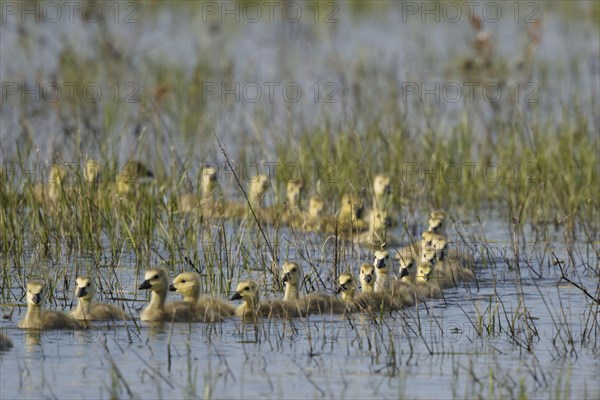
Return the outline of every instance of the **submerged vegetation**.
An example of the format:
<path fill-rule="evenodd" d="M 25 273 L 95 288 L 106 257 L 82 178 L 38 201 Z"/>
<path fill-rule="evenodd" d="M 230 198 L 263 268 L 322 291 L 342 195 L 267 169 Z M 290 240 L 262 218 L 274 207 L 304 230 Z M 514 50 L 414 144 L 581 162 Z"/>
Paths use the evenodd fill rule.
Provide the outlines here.
<path fill-rule="evenodd" d="M 567 61 L 542 51 L 545 41 L 562 48 L 559 14 L 597 32 L 587 19 L 598 14 L 598 4 L 551 3 L 534 23 L 514 23 L 509 47 L 497 27 L 478 17 L 445 28 L 461 39 L 443 51 L 426 37 L 441 37 L 438 24 L 407 21 L 397 33 L 411 31 L 411 48 L 385 53 L 386 34 L 370 31 L 374 14 L 386 28 L 406 17 L 388 4 L 357 3 L 314 2 L 322 14 L 338 9 L 337 23 L 223 23 L 202 5 L 183 2 L 171 8 L 160 2 L 136 2 L 138 23 L 128 25 L 104 19 L 92 27 L 83 19 L 45 31 L 43 23 L 2 23 L 2 54 L 10 42 L 13 60 L 2 59 L 3 102 L 0 112 L 0 238 L 2 331 L 13 335 L 14 347 L 47 343 L 47 336 L 10 330 L 26 312 L 25 287 L 30 280 L 41 279 L 46 286 L 47 307 L 68 312 L 75 309 L 76 278 L 89 275 L 95 280 L 97 301 L 119 305 L 134 321 L 100 330 L 101 356 L 98 396 L 139 397 L 178 385 L 182 397 L 260 397 L 263 383 L 278 397 L 355 396 L 528 398 L 533 397 L 593 397 L 599 387 L 592 374 L 597 367 L 600 293 L 600 112 L 598 92 L 598 42 L 591 40 L 590 49 L 565 49 Z M 200 274 L 200 293 L 220 299 L 235 297 L 237 284 L 252 279 L 267 300 L 283 296 L 282 262 L 292 259 L 304 270 L 298 287 L 305 294 L 325 294 L 332 299 L 346 272 L 359 284 L 359 266 L 372 263 L 375 246 L 359 246 L 371 218 L 379 223 L 388 249 L 419 241 L 431 210 L 445 209 L 450 253 L 464 257 L 475 278 L 412 307 L 396 307 L 387 295 L 358 296 L 358 312 L 338 317 L 301 313 L 294 319 L 263 318 L 250 325 L 227 319 L 223 322 L 170 324 L 150 329 L 136 318 L 147 297 L 140 287 L 148 267 L 163 266 L 173 277 L 186 270 Z M 443 365 L 441 389 L 412 385 L 411 369 L 437 359 Z M 66 96 L 66 81 L 101 88 L 102 94 L 90 102 L 86 91 Z M 378 173 L 391 177 L 383 214 L 381 199 L 373 188 Z M 125 371 L 133 359 L 153 388 L 151 393 L 135 387 L 138 376 Z M 278 370 L 302 377 L 298 392 L 287 393 Z M 39 98 L 23 92 L 33 77 L 41 81 Z M 272 53 L 244 39 L 245 35 L 277 46 Z M 47 63 L 32 55 L 53 46 L 54 54 Z M 231 389 L 229 382 L 250 386 L 250 396 Z M 364 377 L 377 379 L 355 392 L 352 378 L 364 382 Z M 140 343 L 150 348 L 128 353 L 121 348 Z M 47 82 L 57 83 L 64 90 L 55 102 L 56 88 Z M 297 100 L 283 87 L 302 90 Z M 357 42 L 348 50 L 345 34 Z M 23 365 L 10 370 L 22 376 Z M 0 353 L 2 363 L 12 353 Z M 268 33 L 254 31 L 260 24 Z"/>

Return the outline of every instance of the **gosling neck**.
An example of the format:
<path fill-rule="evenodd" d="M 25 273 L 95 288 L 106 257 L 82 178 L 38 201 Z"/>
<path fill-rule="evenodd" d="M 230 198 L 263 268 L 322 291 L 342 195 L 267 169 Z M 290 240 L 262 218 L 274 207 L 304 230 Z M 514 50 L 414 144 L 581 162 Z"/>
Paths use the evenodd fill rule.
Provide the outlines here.
<path fill-rule="evenodd" d="M 28 306 L 27 313 L 25 317 L 25 322 L 26 320 L 29 325 L 37 325 L 41 324 L 41 318 L 42 308 L 40 304 L 36 305 L 29 303 Z"/>
<path fill-rule="evenodd" d="M 78 299 L 78 303 L 76 308 L 73 314 L 77 319 L 80 319 L 89 318 L 91 310 L 91 300 L 83 297 Z"/>
<path fill-rule="evenodd" d="M 183 293 L 183 297 L 182 301 L 184 302 L 191 303 L 196 303 L 199 299 L 200 295 L 199 288 L 197 287 L 193 287 L 189 292 Z"/>
<path fill-rule="evenodd" d="M 151 299 L 147 308 L 149 310 L 164 310 L 164 307 L 166 299 L 166 291 L 162 290 L 160 291 L 152 291 L 151 295 Z"/>
<path fill-rule="evenodd" d="M 348 289 L 350 290 L 343 291 L 341 296 L 343 301 L 347 303 L 350 303 L 354 301 L 355 293 L 355 289 Z"/>
<path fill-rule="evenodd" d="M 245 297 L 242 303 L 238 308 L 244 312 L 255 312 L 259 309 L 260 305 L 260 297 L 258 293 L 257 293 L 247 297 Z"/>
<path fill-rule="evenodd" d="M 387 289 L 388 276 L 388 272 L 385 270 L 381 270 L 377 268 L 375 269 L 376 273 L 376 281 L 374 287 L 374 292 L 376 293 L 380 293 L 384 291 L 384 289 Z"/>
<path fill-rule="evenodd" d="M 298 284 L 293 284 L 289 281 L 285 283 L 284 301 L 291 301 L 298 300 L 299 298 Z"/>
<path fill-rule="evenodd" d="M 362 288 L 361 286 L 362 293 L 374 293 L 375 291 L 375 283 L 371 282 L 372 283 L 367 283 L 363 281 L 362 284 Z M 377 279 L 379 279 L 378 277 Z"/>

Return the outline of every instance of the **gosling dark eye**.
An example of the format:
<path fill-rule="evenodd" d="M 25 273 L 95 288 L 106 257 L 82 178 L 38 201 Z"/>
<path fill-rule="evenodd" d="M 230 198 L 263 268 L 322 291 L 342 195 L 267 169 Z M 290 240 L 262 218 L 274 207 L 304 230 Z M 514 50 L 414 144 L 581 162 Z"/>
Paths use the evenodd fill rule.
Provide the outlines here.
<path fill-rule="evenodd" d="M 249 287 L 245 287 L 244 291 L 245 290 L 250 290 L 250 288 Z"/>
<path fill-rule="evenodd" d="M 185 283 L 186 281 L 185 280 L 181 280 L 181 283 Z"/>
<path fill-rule="evenodd" d="M 157 273 L 154 277 L 154 279 L 158 279 L 159 277 L 159 276 Z"/>
<path fill-rule="evenodd" d="M 296 272 L 296 269 L 294 268 L 290 271 L 292 272 Z"/>
<path fill-rule="evenodd" d="M 91 286 L 91 283 L 88 282 L 86 286 L 89 287 Z"/>

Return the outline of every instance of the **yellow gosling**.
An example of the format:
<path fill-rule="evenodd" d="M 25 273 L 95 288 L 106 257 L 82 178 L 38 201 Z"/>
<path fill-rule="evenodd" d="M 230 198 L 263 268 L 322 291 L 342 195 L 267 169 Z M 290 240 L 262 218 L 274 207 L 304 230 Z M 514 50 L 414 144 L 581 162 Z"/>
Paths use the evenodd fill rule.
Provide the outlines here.
<path fill-rule="evenodd" d="M 429 220 L 428 219 L 429 226 L 428 230 L 434 233 L 440 234 L 444 234 L 445 230 L 445 218 L 446 216 L 444 212 L 440 210 L 435 211 L 431 212 Z"/>
<path fill-rule="evenodd" d="M 101 169 L 99 163 L 92 159 L 88 159 L 84 164 L 83 173 L 83 177 L 85 181 L 88 185 L 96 185 L 99 183 L 101 175 Z"/>
<path fill-rule="evenodd" d="M 402 297 L 394 298 L 389 290 L 387 291 L 375 293 L 375 266 L 368 264 L 362 264 L 359 269 L 360 273 L 360 280 L 362 292 L 356 300 L 358 306 L 362 309 L 365 307 L 373 311 L 386 310 L 390 310 L 388 311 L 399 309 L 407 305 Z"/>
<path fill-rule="evenodd" d="M 467 281 L 467 282 L 475 280 L 475 275 L 472 269 L 455 259 L 448 258 L 442 261 L 437 261 L 435 264 L 432 276 L 432 280 L 437 283 L 441 288 L 448 288 L 457 286 L 459 282 L 463 281 Z"/>
<path fill-rule="evenodd" d="M 167 271 L 161 268 L 151 268 L 145 272 L 144 280 L 138 287 L 139 290 L 151 290 L 151 297 L 150 302 L 142 311 L 140 315 L 140 320 L 150 322 L 167 320 L 167 315 L 165 311 L 165 305 L 169 283 L 169 279 Z"/>
<path fill-rule="evenodd" d="M 198 274 L 194 272 L 185 272 L 178 275 L 173 281 L 169 288 L 170 291 L 175 292 L 182 295 L 183 297 L 181 302 L 194 307 L 188 307 L 188 314 L 191 313 L 195 316 L 193 319 L 205 322 L 219 321 L 221 317 L 228 317 L 234 315 L 235 309 L 232 305 L 219 299 L 204 296 L 200 297 L 200 278 Z"/>
<path fill-rule="evenodd" d="M 147 182 L 150 179 L 154 178 L 154 174 L 142 163 L 138 161 L 128 161 L 123 167 L 123 168 L 116 178 L 117 194 L 120 196 L 136 196 L 136 188 L 138 184 Z"/>
<path fill-rule="evenodd" d="M 295 305 L 290 305 L 283 301 L 277 301 L 277 300 L 261 302 L 259 289 L 257 283 L 252 280 L 245 280 L 238 283 L 236 288 L 236 292 L 232 295 L 231 300 L 242 300 L 242 304 L 236 308 L 235 315 L 241 318 L 245 322 L 255 322 L 261 318 L 284 318 L 289 317 L 295 313 L 297 309 Z"/>
<path fill-rule="evenodd" d="M 223 209 L 224 203 L 223 193 L 218 182 L 217 169 L 211 166 L 207 166 L 203 168 L 201 176 L 201 191 L 202 197 L 201 201 L 202 215 L 205 217 L 211 217 L 222 216 L 224 211 Z"/>
<path fill-rule="evenodd" d="M 413 287 L 409 284 L 412 282 L 412 278 L 415 274 L 414 269 L 414 259 L 403 260 L 403 259 L 398 261 L 400 265 L 399 270 L 399 278 L 393 282 L 392 289 L 392 295 L 394 299 L 398 299 L 406 306 L 414 306 L 417 297 Z"/>
<path fill-rule="evenodd" d="M 347 235 L 355 231 L 360 231 L 368 228 L 368 223 L 363 218 L 364 205 L 360 196 L 345 193 L 342 198 L 340 207 L 336 221 L 329 223 L 326 229 L 329 233 L 333 233 L 337 232 L 342 235 Z"/>
<path fill-rule="evenodd" d="M 32 187 L 34 198 L 39 204 L 50 206 L 55 205 L 63 194 L 66 181 L 66 169 L 61 165 L 57 163 L 53 163 L 49 166 L 47 178 L 48 180 L 47 184 L 37 184 Z"/>
<path fill-rule="evenodd" d="M 433 268 L 432 264 L 427 262 L 423 262 L 418 265 L 414 281 L 416 288 L 415 290 L 423 296 L 429 298 L 433 298 L 435 299 L 444 297 L 440 288 L 436 283 L 430 282 Z"/>
<path fill-rule="evenodd" d="M 268 177 L 264 173 L 253 178 L 250 185 L 249 195 L 248 193 L 250 204 L 255 211 L 264 209 L 264 198 L 267 192 L 270 187 L 270 183 Z"/>
<path fill-rule="evenodd" d="M 445 219 L 446 215 L 444 211 L 440 210 L 435 210 L 430 213 L 430 217 L 434 219 Z"/>
<path fill-rule="evenodd" d="M 426 246 L 422 251 L 420 261 L 423 262 L 434 263 L 436 260 L 437 251 L 436 251 L 435 247 L 431 246 Z"/>
<path fill-rule="evenodd" d="M 286 195 L 287 203 L 286 201 L 285 211 L 282 216 L 283 221 L 295 228 L 301 226 L 303 222 L 303 215 L 301 207 L 301 197 L 303 186 L 303 181 L 300 179 L 294 179 L 287 182 Z"/>
<path fill-rule="evenodd" d="M 299 287 L 301 279 L 301 268 L 297 263 L 286 261 L 282 267 L 282 274 L 281 279 L 285 286 L 283 301 L 298 301 L 300 298 L 299 291 Z"/>
<path fill-rule="evenodd" d="M 122 310 L 110 304 L 96 303 L 92 304 L 95 293 L 95 286 L 91 278 L 83 276 L 76 278 L 76 295 L 78 299 L 78 303 L 76 309 L 70 313 L 72 318 L 79 320 L 93 321 L 94 320 L 127 320 L 132 318 Z"/>
<path fill-rule="evenodd" d="M 375 274 L 376 276 L 374 292 L 379 293 L 389 289 L 389 284 L 389 255 L 388 251 L 384 250 L 379 250 L 374 253 L 374 260 L 373 265 L 375 268 Z"/>
<path fill-rule="evenodd" d="M 340 313 L 344 311 L 344 305 L 339 302 L 336 297 L 316 293 L 312 293 L 301 297 L 299 293 L 299 287 L 302 280 L 302 271 L 299 264 L 287 261 L 283 264 L 282 271 L 282 280 L 285 285 L 284 301 L 297 308 L 297 316 L 304 316 L 311 313 L 327 314 L 332 313 Z"/>
<path fill-rule="evenodd" d="M 359 268 L 359 276 L 361 284 L 361 293 L 375 293 L 375 288 L 376 274 L 374 266 L 369 264 L 362 264 Z"/>
<path fill-rule="evenodd" d="M 376 175 L 373 181 L 374 201 L 373 208 L 380 210 L 385 210 L 389 204 L 391 195 L 391 180 L 389 176 L 380 174 L 381 175 Z"/>
<path fill-rule="evenodd" d="M 43 307 L 45 301 L 46 289 L 44 283 L 40 281 L 34 280 L 27 283 L 27 303 L 28 307 L 26 316 L 18 323 L 18 328 L 29 329 L 72 329 L 80 327 L 73 318 L 66 314 L 58 311 L 44 310 Z"/>
<path fill-rule="evenodd" d="M 346 305 L 348 311 L 355 310 L 355 303 L 356 285 L 353 276 L 349 273 L 341 273 L 338 278 L 338 286 L 337 293 L 341 293 L 342 300 Z"/>
<path fill-rule="evenodd" d="M 11 340 L 8 336 L 3 333 L 0 333 L 0 351 L 5 351 L 13 347 L 13 344 Z"/>
<path fill-rule="evenodd" d="M 325 212 L 325 204 L 323 200 L 320 196 L 316 195 L 310 198 L 308 211 L 306 212 L 303 229 L 308 232 L 312 232 L 321 231 L 325 230 L 326 224 L 327 224 Z"/>

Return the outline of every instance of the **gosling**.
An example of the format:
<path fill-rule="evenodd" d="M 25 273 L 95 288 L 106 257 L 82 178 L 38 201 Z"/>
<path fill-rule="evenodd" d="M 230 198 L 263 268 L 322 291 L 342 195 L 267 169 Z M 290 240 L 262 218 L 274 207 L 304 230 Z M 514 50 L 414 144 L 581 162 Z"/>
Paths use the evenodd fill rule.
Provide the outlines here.
<path fill-rule="evenodd" d="M 283 264 L 282 271 L 282 280 L 285 284 L 284 301 L 288 303 L 292 307 L 296 307 L 297 311 L 295 316 L 304 316 L 313 313 L 325 314 L 336 313 L 343 313 L 346 307 L 338 301 L 334 296 L 329 296 L 317 293 L 313 293 L 300 297 L 299 292 L 299 286 L 302 279 L 301 267 L 296 263 L 287 261 Z"/>
<path fill-rule="evenodd" d="M 376 276 L 374 292 L 376 293 L 380 293 L 388 289 L 388 283 L 389 271 L 388 267 L 389 259 L 389 252 L 385 250 L 379 250 L 374 252 L 374 260 L 373 265 L 375 268 L 375 274 Z"/>
<path fill-rule="evenodd" d="M 303 227 L 304 231 L 311 232 L 321 231 L 325 230 L 327 222 L 325 211 L 325 204 L 323 200 L 320 196 L 316 195 L 311 197 L 309 201 L 309 207 L 304 218 L 304 225 Z"/>
<path fill-rule="evenodd" d="M 140 315 L 141 321 L 151 322 L 164 321 L 167 319 L 167 314 L 165 311 L 165 305 L 169 283 L 169 280 L 167 271 L 161 268 L 151 268 L 145 272 L 144 280 L 138 287 L 139 290 L 151 290 L 151 297 L 150 302 L 142 311 Z"/>
<path fill-rule="evenodd" d="M 122 310 L 112 305 L 100 303 L 92 304 L 95 293 L 95 286 L 91 278 L 82 276 L 76 279 L 76 295 L 78 299 L 78 304 L 75 310 L 71 312 L 71 317 L 77 320 L 86 320 L 90 321 L 97 320 L 127 320 L 132 318 Z"/>
<path fill-rule="evenodd" d="M 234 315 L 236 309 L 228 303 L 215 298 L 200 296 L 200 279 L 198 274 L 194 272 L 185 272 L 178 275 L 173 281 L 169 288 L 170 291 L 175 292 L 183 296 L 181 303 L 185 303 L 191 311 L 195 319 L 206 322 L 210 322 L 218 320 L 222 317 L 228 317 Z"/>
<path fill-rule="evenodd" d="M 73 318 L 66 314 L 58 311 L 44 310 L 43 307 L 45 300 L 45 286 L 43 282 L 35 280 L 27 283 L 27 301 L 28 307 L 26 316 L 18 323 L 18 327 L 24 329 L 71 329 L 80 328 Z"/>
<path fill-rule="evenodd" d="M 368 264 L 362 264 L 359 269 L 359 274 L 362 293 L 356 300 L 361 309 L 378 310 L 386 310 L 390 311 L 402 308 L 410 304 L 410 302 L 406 302 L 403 297 L 394 298 L 389 291 L 375 293 L 375 266 Z"/>
<path fill-rule="evenodd" d="M 291 305 L 281 300 L 274 300 L 261 302 L 259 289 L 257 283 L 252 280 L 245 280 L 238 283 L 235 293 L 231 296 L 231 300 L 242 300 L 242 304 L 237 307 L 234 314 L 245 322 L 256 322 L 261 318 L 286 318 L 295 313 L 297 309 L 295 305 Z"/>
<path fill-rule="evenodd" d="M 146 182 L 154 178 L 154 175 L 151 170 L 147 168 L 144 164 L 138 161 L 128 161 L 124 166 L 121 172 L 117 176 L 117 194 L 122 197 L 125 197 L 135 195 L 134 190 L 136 184 Z"/>
<path fill-rule="evenodd" d="M 443 293 L 438 285 L 430 282 L 433 268 L 432 264 L 428 262 L 421 262 L 417 267 L 416 273 L 414 276 L 411 274 L 403 278 L 403 282 L 407 282 L 412 285 L 418 298 L 421 300 L 424 298 L 429 298 L 438 299 L 443 297 Z"/>

